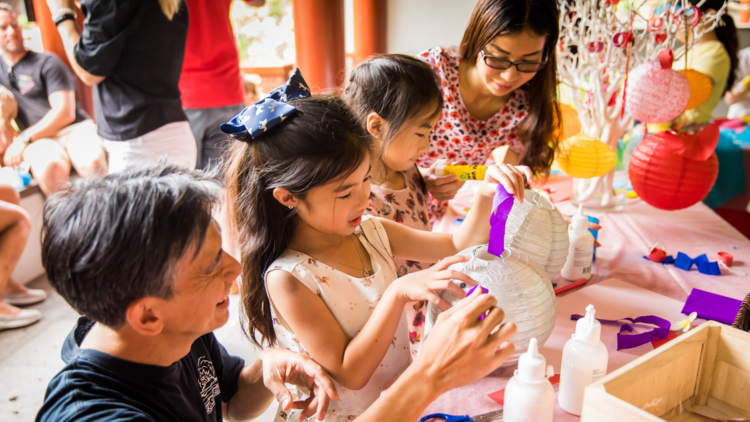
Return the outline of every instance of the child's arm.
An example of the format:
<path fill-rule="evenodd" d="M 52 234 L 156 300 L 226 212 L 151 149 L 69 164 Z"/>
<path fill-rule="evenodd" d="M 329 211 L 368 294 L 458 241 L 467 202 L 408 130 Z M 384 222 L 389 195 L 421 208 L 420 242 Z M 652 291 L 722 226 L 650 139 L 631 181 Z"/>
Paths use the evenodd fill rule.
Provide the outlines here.
<path fill-rule="evenodd" d="M 476 284 L 471 278 L 463 274 L 442 270 L 455 263 L 464 261 L 464 257 L 451 257 L 427 270 L 420 272 L 418 277 L 403 277 L 390 285 L 380 299 L 365 326 L 350 342 L 347 338 L 323 300 L 287 271 L 270 271 L 267 276 L 268 294 L 279 312 L 309 353 L 337 382 L 349 389 L 358 390 L 365 386 L 390 347 L 406 302 L 411 301 L 428 300 L 443 308 L 448 308 L 449 304 L 439 299 L 435 291 L 448 289 L 460 297 L 465 297 L 464 291 L 450 281 L 457 278 L 471 285 Z M 350 303 L 341 303 L 337 306 L 350 306 Z M 356 306 L 369 306 L 366 302 Z"/>
<path fill-rule="evenodd" d="M 485 180 L 478 192 L 474 202 L 466 218 L 454 235 L 435 233 L 413 229 L 389 220 L 379 219 L 388 235 L 394 256 L 415 261 L 435 262 L 471 246 L 487 243 L 489 239 L 490 219 L 492 212 L 492 203 L 498 183 L 503 185 L 508 192 L 513 194 L 518 200 L 523 201 L 524 185 L 523 174 L 531 179 L 532 175 L 528 167 L 522 166 L 517 167 L 504 164 L 498 164 L 487 169 Z"/>

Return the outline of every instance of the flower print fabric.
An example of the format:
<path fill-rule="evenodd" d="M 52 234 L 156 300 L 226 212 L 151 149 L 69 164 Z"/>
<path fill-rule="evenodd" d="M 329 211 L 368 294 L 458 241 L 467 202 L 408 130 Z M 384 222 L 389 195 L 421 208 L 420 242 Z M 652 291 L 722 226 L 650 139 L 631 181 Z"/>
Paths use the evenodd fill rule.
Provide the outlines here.
<path fill-rule="evenodd" d="M 370 200 L 364 214 L 385 218 L 418 230 L 431 231 L 428 208 L 428 195 L 425 183 L 417 167 L 414 166 L 402 173 L 404 178 L 406 188 L 401 190 L 394 190 L 371 184 Z M 412 355 L 415 359 L 424 334 L 424 318 L 427 307 L 425 302 L 407 303 L 406 310 Z M 429 268 L 434 263 L 412 261 L 399 258 L 394 258 L 399 277 L 417 271 Z"/>
<path fill-rule="evenodd" d="M 503 108 L 488 120 L 482 121 L 473 118 L 465 107 L 459 90 L 458 73 L 460 56 L 457 46 L 446 48 L 436 47 L 421 53 L 418 57 L 429 64 L 435 72 L 441 86 L 444 102 L 442 113 L 438 124 L 430 133 L 430 151 L 418 159 L 419 167 L 429 167 L 435 160 L 444 159 L 455 161 L 462 165 L 484 165 L 491 156 L 491 152 L 498 147 L 507 145 L 516 152 L 522 152 L 523 146 L 517 134 L 517 126 L 526 117 L 528 108 L 527 93 L 521 89 L 514 91 Z M 439 218 L 444 215 L 447 201 L 438 201 L 431 197 L 430 209 L 432 217 Z"/>
<path fill-rule="evenodd" d="M 375 274 L 364 278 L 356 278 L 335 269 L 303 253 L 288 249 L 268 267 L 266 274 L 276 270 L 287 271 L 322 299 L 348 339 L 354 338 L 363 328 L 386 289 L 397 277 L 388 238 L 384 228 L 377 220 L 366 216 L 358 228 L 356 235 L 369 254 Z M 331 401 L 324 421 L 348 421 L 364 412 L 380 395 L 384 386 L 396 379 L 411 363 L 406 316 L 402 313 L 401 320 L 387 353 L 365 387 L 356 391 L 347 389 L 334 381 L 340 400 L 336 402 Z M 272 305 L 273 324 L 279 347 L 309 355 L 305 348 Z M 288 422 L 299 421 L 299 411 L 293 410 L 281 417 Z"/>

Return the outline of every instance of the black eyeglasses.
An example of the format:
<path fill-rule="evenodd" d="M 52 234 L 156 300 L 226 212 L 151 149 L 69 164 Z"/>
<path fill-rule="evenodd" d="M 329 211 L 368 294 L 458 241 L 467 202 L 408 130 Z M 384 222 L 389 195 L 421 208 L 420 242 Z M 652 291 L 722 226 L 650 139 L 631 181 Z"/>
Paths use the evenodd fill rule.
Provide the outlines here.
<path fill-rule="evenodd" d="M 490 68 L 498 70 L 506 70 L 513 66 L 515 66 L 518 71 L 524 73 L 534 73 L 543 69 L 546 64 L 546 58 L 541 62 L 533 62 L 527 61 L 513 62 L 507 59 L 487 54 L 481 49 L 481 53 L 484 63 Z"/>
<path fill-rule="evenodd" d="M 12 88 L 16 90 L 19 90 L 18 81 L 16 76 L 13 71 L 12 67 L 8 67 L 7 72 L 7 78 Z"/>

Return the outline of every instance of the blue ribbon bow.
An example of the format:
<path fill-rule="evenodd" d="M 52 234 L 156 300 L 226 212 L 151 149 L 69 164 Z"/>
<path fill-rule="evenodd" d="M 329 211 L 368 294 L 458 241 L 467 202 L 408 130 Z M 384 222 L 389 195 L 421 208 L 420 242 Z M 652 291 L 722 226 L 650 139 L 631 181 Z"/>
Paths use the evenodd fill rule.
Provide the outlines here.
<path fill-rule="evenodd" d="M 291 116 L 296 112 L 296 108 L 286 102 L 288 101 L 311 96 L 310 89 L 301 75 L 299 69 L 295 68 L 294 72 L 284 85 L 273 90 L 267 94 L 265 98 L 247 107 L 226 123 L 221 125 L 221 130 L 239 140 L 248 142 L 252 139 L 256 139 Z"/>

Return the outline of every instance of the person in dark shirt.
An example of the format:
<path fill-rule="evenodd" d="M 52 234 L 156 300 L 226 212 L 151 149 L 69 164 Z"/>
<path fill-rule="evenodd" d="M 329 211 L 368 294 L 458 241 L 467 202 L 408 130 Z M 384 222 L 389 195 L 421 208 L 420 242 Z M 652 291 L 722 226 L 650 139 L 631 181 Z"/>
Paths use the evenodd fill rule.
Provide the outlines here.
<path fill-rule="evenodd" d="M 23 45 L 22 30 L 12 6 L 0 2 L 0 86 L 11 93 L 17 110 L 14 117 L 20 133 L 15 139 L 8 139 L 8 132 L 3 130 L 1 143 L 6 145 L 3 161 L 6 166 L 18 166 L 23 162 L 29 163 L 32 174 L 45 195 L 49 195 L 68 179 L 72 165 L 81 176 L 108 173 L 106 155 L 94 123 L 75 100 L 75 77 L 56 55 L 29 51 Z M 6 128 L 10 122 L 3 120 L 2 125 Z M 4 120 L 12 116 L 2 116 Z"/>
<path fill-rule="evenodd" d="M 143 168 L 134 167 L 100 178 L 80 179 L 47 200 L 43 211 L 42 260 L 53 288 L 82 316 L 65 341 L 61 355 L 66 365 L 51 381 L 36 421 L 201 421 L 246 420 L 262 414 L 275 395 L 284 408 L 303 408 L 306 414 L 324 415 L 329 397 L 337 398 L 334 385 L 319 365 L 304 355 L 278 349 L 266 349 L 255 363 L 246 366 L 242 359 L 229 355 L 211 332 L 227 323 L 230 285 L 240 275 L 239 263 L 221 249 L 221 231 L 211 213 L 219 203 L 220 185 L 203 172 L 190 172 L 171 164 L 162 163 Z M 293 403 L 284 382 L 308 387 L 314 396 L 306 401 Z"/>
<path fill-rule="evenodd" d="M 133 1 L 111 0 L 81 0 L 80 6 L 86 20 L 83 31 L 79 30 L 75 17 L 75 5 L 73 0 L 47 0 L 51 14 L 61 36 L 67 56 L 75 72 L 83 82 L 94 87 L 94 107 L 98 130 L 110 155 L 110 172 L 120 171 L 130 165 L 156 160 L 165 155 L 169 161 L 195 168 L 197 153 L 195 139 L 181 105 L 179 83 L 188 31 L 188 7 L 179 0 L 153 0 Z"/>

